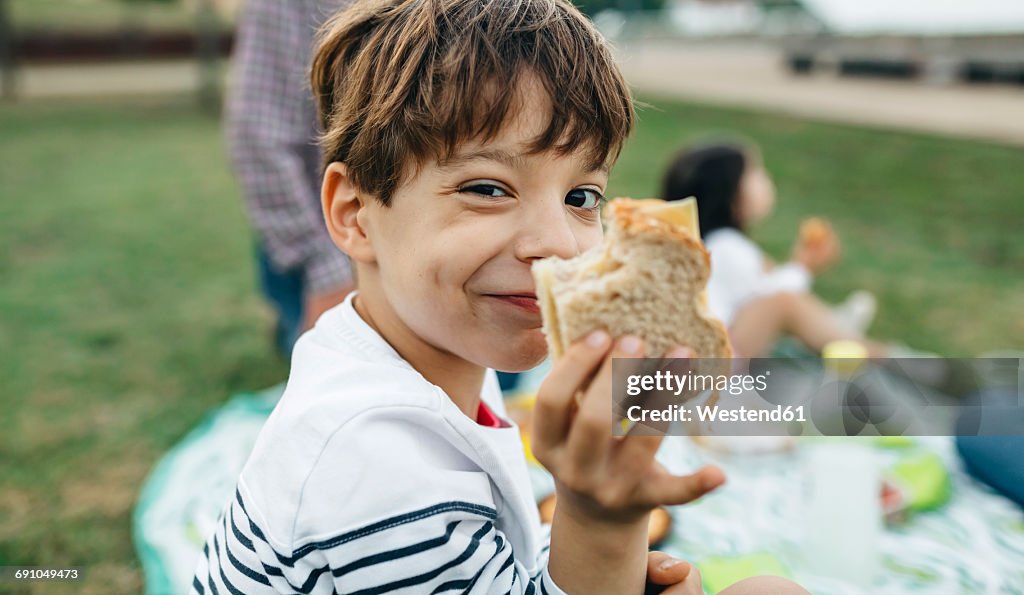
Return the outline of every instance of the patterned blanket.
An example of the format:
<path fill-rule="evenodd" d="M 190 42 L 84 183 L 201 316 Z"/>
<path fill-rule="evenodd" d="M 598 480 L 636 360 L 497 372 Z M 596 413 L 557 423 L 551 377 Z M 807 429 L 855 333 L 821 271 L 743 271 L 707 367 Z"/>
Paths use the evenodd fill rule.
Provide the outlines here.
<path fill-rule="evenodd" d="M 907 523 L 884 531 L 879 543 L 881 561 L 879 574 L 871 588 L 857 587 L 832 578 L 812 575 L 804 570 L 801 559 L 803 456 L 815 443 L 803 445 L 788 454 L 731 457 L 704 450 L 685 437 L 666 438 L 658 457 L 669 469 L 681 473 L 712 461 L 724 468 L 729 480 L 725 487 L 697 503 L 673 509 L 673 534 L 660 549 L 697 563 L 764 552 L 779 560 L 793 578 L 818 595 L 927 593 L 941 595 L 965 594 L 1024 595 L 1024 511 L 964 473 L 949 438 L 918 439 L 911 448 L 937 453 L 952 476 L 952 499 L 938 510 L 914 515 Z M 146 593 L 154 594 L 184 593 L 206 535 L 212 530 L 259 431 L 281 393 L 282 386 L 259 393 L 238 395 L 212 413 L 159 462 L 144 486 L 134 516 L 134 537 L 146 576 Z M 534 493 L 541 498 L 552 491 L 552 479 L 541 467 L 531 468 Z M 903 457 L 906 451 L 878 449 L 880 457 Z"/>

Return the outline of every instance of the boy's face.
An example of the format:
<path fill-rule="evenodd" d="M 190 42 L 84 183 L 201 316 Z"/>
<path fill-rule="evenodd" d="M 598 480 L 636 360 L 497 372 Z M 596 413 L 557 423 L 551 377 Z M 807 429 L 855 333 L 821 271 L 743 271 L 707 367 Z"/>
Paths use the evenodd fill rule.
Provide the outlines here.
<path fill-rule="evenodd" d="M 397 188 L 388 207 L 369 200 L 363 219 L 374 262 L 362 263 L 360 291 L 376 302 L 377 314 L 393 318 L 387 324 L 404 328 L 398 334 L 423 343 L 420 347 L 439 350 L 475 364 L 507 371 L 525 370 L 539 363 L 547 353 L 531 270 L 532 262 L 549 256 L 572 257 L 598 244 L 603 236 L 598 207 L 609 177 L 605 170 L 590 171 L 580 154 L 559 156 L 552 152 L 527 155 L 528 144 L 547 126 L 550 107 L 545 94 L 525 84 L 519 111 L 495 138 L 486 143 L 468 142 L 459 147 L 453 160 L 443 163 L 428 161 Z"/>

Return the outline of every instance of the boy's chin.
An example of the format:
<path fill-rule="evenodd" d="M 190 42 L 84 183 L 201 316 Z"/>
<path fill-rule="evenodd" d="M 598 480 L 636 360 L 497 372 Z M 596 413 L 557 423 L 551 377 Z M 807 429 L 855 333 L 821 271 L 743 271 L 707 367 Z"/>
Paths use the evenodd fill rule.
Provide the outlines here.
<path fill-rule="evenodd" d="M 537 366 L 544 361 L 548 354 L 547 344 L 541 334 L 539 341 L 535 338 L 531 338 L 525 341 L 517 342 L 509 341 L 497 346 L 493 353 L 492 361 L 488 362 L 485 366 L 504 372 L 521 372 L 529 370 Z"/>

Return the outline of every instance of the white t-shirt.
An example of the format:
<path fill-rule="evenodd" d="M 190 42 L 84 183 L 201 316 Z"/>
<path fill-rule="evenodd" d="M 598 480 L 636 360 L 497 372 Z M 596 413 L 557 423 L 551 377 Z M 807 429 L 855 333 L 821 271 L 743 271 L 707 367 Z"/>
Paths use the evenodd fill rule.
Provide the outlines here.
<path fill-rule="evenodd" d="M 808 270 L 799 263 L 791 262 L 766 270 L 766 258 L 760 248 L 744 234 L 733 228 L 720 228 L 708 234 L 703 243 L 710 254 L 711 264 L 711 274 L 707 287 L 708 304 L 712 313 L 727 325 L 731 324 L 740 306 L 753 298 L 781 292 L 806 292 L 810 290 L 812 278 Z"/>
<path fill-rule="evenodd" d="M 547 573 L 548 530 L 540 524 L 517 427 L 485 427 L 462 413 L 440 388 L 426 380 L 357 315 L 350 297 L 323 315 L 314 328 L 297 341 L 286 391 L 263 429 L 239 479 L 236 492 L 201 557 L 192 584 L 192 593 L 432 593 L 562 593 Z M 490 369 L 480 398 L 500 417 L 506 416 L 496 376 Z"/>

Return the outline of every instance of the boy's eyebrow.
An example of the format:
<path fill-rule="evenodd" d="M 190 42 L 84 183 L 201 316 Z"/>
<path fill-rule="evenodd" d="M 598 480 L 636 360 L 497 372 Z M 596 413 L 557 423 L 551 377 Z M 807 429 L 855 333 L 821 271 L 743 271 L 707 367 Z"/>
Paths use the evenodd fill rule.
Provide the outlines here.
<path fill-rule="evenodd" d="M 483 149 L 481 150 L 460 154 L 438 162 L 439 167 L 443 169 L 450 169 L 475 161 L 496 161 L 510 168 L 521 168 L 524 164 L 524 156 L 520 153 L 514 153 L 501 149 Z M 609 168 L 607 164 L 603 164 L 592 171 L 608 172 Z"/>
<path fill-rule="evenodd" d="M 474 151 L 453 156 L 447 159 L 444 159 L 439 162 L 439 166 L 444 169 L 450 169 L 475 161 L 495 161 L 512 168 L 522 167 L 524 160 L 522 154 L 516 154 L 500 149 L 481 149 L 483 150 Z"/>

